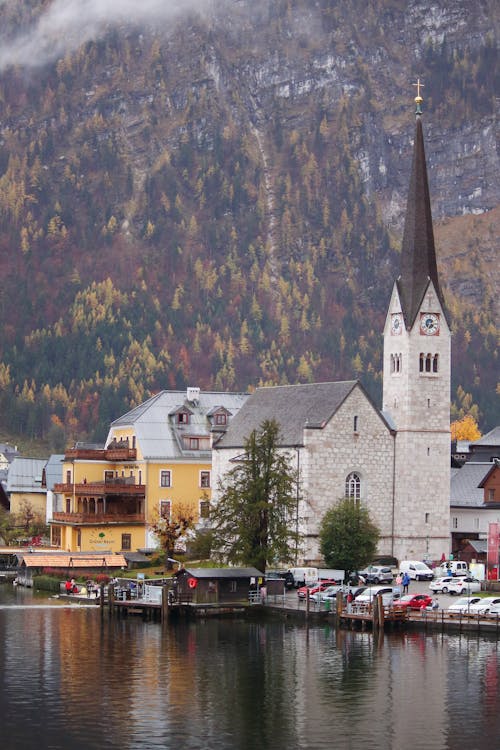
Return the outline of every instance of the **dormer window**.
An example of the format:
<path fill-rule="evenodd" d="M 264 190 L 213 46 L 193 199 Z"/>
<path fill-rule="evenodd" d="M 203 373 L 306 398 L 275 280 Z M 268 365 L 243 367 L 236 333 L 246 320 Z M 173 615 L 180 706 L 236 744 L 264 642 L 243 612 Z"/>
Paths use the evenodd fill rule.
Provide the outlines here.
<path fill-rule="evenodd" d="M 177 422 L 178 424 L 182 424 L 184 425 L 189 423 L 189 414 L 186 412 L 179 412 L 177 415 Z"/>
<path fill-rule="evenodd" d="M 215 413 L 215 418 L 214 420 L 216 425 L 221 426 L 223 426 L 227 424 L 227 416 L 224 412 L 220 412 L 216 414 Z"/>
<path fill-rule="evenodd" d="M 189 437 L 189 446 L 190 450 L 199 450 L 199 438 L 195 438 L 191 437 L 190 439 Z"/>

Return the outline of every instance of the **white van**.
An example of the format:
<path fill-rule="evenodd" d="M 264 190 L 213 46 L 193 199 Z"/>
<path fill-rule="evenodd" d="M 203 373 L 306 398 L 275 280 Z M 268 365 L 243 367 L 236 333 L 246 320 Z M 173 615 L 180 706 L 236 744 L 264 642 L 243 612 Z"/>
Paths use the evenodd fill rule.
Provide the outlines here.
<path fill-rule="evenodd" d="M 448 561 L 441 563 L 439 567 L 435 571 L 436 576 L 443 577 L 447 575 L 449 570 L 451 570 L 452 576 L 459 576 L 468 575 L 469 571 L 468 564 L 464 561 L 460 561 Z"/>
<path fill-rule="evenodd" d="M 290 568 L 288 571 L 292 573 L 294 580 L 294 586 L 297 588 L 307 585 L 314 584 L 318 582 L 318 569 L 310 567 L 299 567 L 295 568 Z"/>
<path fill-rule="evenodd" d="M 408 573 L 410 579 L 419 581 L 422 580 L 432 580 L 434 577 L 434 573 L 426 564 L 420 561 L 406 560 L 400 562 L 399 570 L 401 574 Z"/>

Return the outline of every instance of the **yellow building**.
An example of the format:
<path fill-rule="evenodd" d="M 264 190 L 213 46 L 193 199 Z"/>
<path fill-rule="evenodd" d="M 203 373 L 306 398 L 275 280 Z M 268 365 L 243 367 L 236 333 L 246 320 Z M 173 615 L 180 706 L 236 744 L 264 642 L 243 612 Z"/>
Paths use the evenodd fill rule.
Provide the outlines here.
<path fill-rule="evenodd" d="M 211 495 L 212 446 L 244 403 L 248 395 L 239 393 L 201 392 L 199 388 L 188 388 L 185 392 L 164 390 L 112 423 L 104 446 L 78 444 L 64 454 L 63 483 L 55 485 L 56 508 L 51 521 L 51 541 L 53 545 L 69 551 L 98 550 L 124 552 L 157 547 L 157 540 L 150 525 L 160 517 L 175 518 L 179 512 L 193 515 L 196 524 L 203 525 L 203 519 L 208 517 Z"/>
<path fill-rule="evenodd" d="M 10 502 L 10 513 L 15 514 L 21 513 L 24 507 L 44 519 L 46 518 L 46 489 L 43 482 L 43 473 L 47 460 L 21 457 L 17 456 L 10 466 L 7 478 L 7 492 Z"/>

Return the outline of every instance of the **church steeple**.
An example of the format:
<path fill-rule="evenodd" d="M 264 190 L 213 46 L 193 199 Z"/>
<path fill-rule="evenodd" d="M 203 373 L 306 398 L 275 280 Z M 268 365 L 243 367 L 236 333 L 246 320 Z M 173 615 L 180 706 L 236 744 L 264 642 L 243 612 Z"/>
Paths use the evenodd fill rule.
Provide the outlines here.
<path fill-rule="evenodd" d="M 422 98 L 420 92 L 420 79 L 417 84 L 416 111 L 416 125 L 412 169 L 408 197 L 402 246 L 401 273 L 397 285 L 406 326 L 412 327 L 431 279 L 440 302 L 443 307 L 443 300 L 438 277 L 426 163 L 421 115 Z"/>

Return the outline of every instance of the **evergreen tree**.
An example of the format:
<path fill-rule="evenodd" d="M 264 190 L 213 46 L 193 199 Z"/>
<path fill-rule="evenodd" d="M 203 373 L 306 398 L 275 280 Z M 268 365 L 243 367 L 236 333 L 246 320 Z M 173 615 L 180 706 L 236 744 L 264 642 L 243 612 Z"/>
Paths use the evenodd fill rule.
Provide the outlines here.
<path fill-rule="evenodd" d="M 275 420 L 264 420 L 258 431 L 254 429 L 244 443 L 244 453 L 235 467 L 221 480 L 219 500 L 212 511 L 211 520 L 214 536 L 214 547 L 220 557 L 231 563 L 255 567 L 264 573 L 268 563 L 285 563 L 293 560 L 299 539 L 296 529 L 297 499 L 297 472 L 291 467 L 290 457 L 279 450 L 280 439 L 279 426 Z"/>

